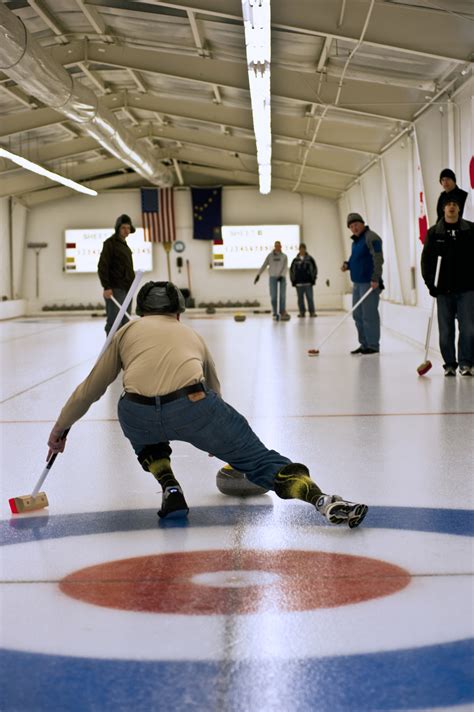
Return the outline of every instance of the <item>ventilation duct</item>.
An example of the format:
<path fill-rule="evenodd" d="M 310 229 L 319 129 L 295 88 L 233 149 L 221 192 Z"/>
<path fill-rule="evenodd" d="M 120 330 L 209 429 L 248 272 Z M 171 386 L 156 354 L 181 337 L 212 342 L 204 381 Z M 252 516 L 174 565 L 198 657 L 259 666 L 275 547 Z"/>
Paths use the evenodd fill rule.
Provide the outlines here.
<path fill-rule="evenodd" d="M 77 123 L 103 147 L 109 152 L 152 183 L 164 187 L 170 187 L 173 182 L 173 172 L 137 146 L 137 140 L 131 132 L 124 128 L 109 109 L 102 104 L 95 93 L 79 82 L 74 80 L 63 67 L 51 58 L 47 51 L 40 46 L 28 32 L 23 22 L 0 2 L 0 69 L 27 93 L 37 98 L 46 105 L 62 113 L 69 119 Z"/>

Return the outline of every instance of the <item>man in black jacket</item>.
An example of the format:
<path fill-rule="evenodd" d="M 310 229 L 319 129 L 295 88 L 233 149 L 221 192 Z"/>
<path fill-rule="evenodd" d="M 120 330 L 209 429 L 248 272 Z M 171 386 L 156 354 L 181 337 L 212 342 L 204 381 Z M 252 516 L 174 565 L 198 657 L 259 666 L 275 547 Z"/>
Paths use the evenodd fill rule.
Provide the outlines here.
<path fill-rule="evenodd" d="M 316 317 L 313 293 L 313 288 L 317 278 L 317 266 L 314 258 L 307 253 L 305 244 L 301 243 L 298 254 L 293 260 L 290 267 L 290 277 L 292 285 L 296 287 L 298 302 L 299 317 L 305 317 L 305 296 L 307 302 L 308 310 L 311 317 Z"/>
<path fill-rule="evenodd" d="M 460 218 L 460 200 L 451 194 L 444 205 L 444 217 L 428 230 L 421 258 L 421 269 L 424 280 L 432 296 L 436 297 L 437 303 L 440 348 L 444 361 L 445 376 L 455 376 L 458 363 L 461 376 L 474 376 L 474 223 Z M 458 357 L 456 360 L 455 335 L 455 320 L 457 316 L 459 334 L 458 343 Z M 438 256 L 442 257 L 437 285 L 435 287 L 435 275 Z"/>
<path fill-rule="evenodd" d="M 441 220 L 444 216 L 443 210 L 446 199 L 456 199 L 460 207 L 459 217 L 462 218 L 465 204 L 468 194 L 468 193 L 457 186 L 455 173 L 450 168 L 446 168 L 441 171 L 439 180 L 444 190 L 440 194 L 437 204 L 437 221 Z"/>
<path fill-rule="evenodd" d="M 118 313 L 118 308 L 111 299 L 112 295 L 122 305 L 135 277 L 133 265 L 132 252 L 126 241 L 129 234 L 136 232 L 129 215 L 121 214 L 116 221 L 114 234 L 104 242 L 98 265 L 98 274 L 102 285 L 106 308 L 106 322 L 105 329 L 107 336 Z M 128 319 L 125 315 L 120 326 L 127 323 Z M 132 306 L 131 302 L 127 310 L 131 314 Z"/>

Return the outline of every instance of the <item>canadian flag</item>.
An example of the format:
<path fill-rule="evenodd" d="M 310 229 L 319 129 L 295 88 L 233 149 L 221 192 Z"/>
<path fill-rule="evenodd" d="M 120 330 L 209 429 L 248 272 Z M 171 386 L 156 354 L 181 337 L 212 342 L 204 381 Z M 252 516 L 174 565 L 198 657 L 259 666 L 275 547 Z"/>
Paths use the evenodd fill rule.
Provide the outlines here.
<path fill-rule="evenodd" d="M 416 151 L 416 188 L 418 199 L 418 222 L 419 238 L 422 244 L 424 244 L 429 225 L 426 212 L 423 180 L 421 168 L 420 159 L 417 141 L 415 141 Z"/>
<path fill-rule="evenodd" d="M 428 229 L 428 224 L 427 217 L 425 209 L 423 191 L 419 191 L 419 215 L 418 220 L 419 234 L 419 238 L 422 244 L 424 244 L 426 236 Z"/>

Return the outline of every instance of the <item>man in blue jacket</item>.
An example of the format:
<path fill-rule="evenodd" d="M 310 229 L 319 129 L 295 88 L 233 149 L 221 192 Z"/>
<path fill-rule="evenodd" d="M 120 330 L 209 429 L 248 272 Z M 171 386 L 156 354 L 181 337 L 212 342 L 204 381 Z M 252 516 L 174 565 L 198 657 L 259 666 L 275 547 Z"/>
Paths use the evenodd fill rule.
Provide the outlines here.
<path fill-rule="evenodd" d="M 359 213 L 349 213 L 347 220 L 347 225 L 351 232 L 353 243 L 350 259 L 342 264 L 342 271 L 350 270 L 350 274 L 353 285 L 353 305 L 357 303 L 371 287 L 373 291 L 369 295 L 354 312 L 353 316 L 358 333 L 359 346 L 350 353 L 367 355 L 379 353 L 380 347 L 380 320 L 378 308 L 380 292 L 382 288 L 382 270 L 383 260 L 382 241 L 380 237 L 367 226 Z"/>

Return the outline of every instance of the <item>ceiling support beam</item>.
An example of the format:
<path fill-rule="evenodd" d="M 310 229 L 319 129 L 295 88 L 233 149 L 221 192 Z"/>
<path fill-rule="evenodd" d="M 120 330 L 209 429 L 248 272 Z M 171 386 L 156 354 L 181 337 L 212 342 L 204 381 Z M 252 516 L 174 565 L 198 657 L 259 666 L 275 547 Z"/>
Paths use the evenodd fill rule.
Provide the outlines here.
<path fill-rule="evenodd" d="M 64 30 L 50 11 L 41 0 L 28 0 L 28 3 L 31 7 L 41 18 L 45 23 L 53 32 L 61 43 L 67 44 L 68 40 L 66 39 Z"/>

